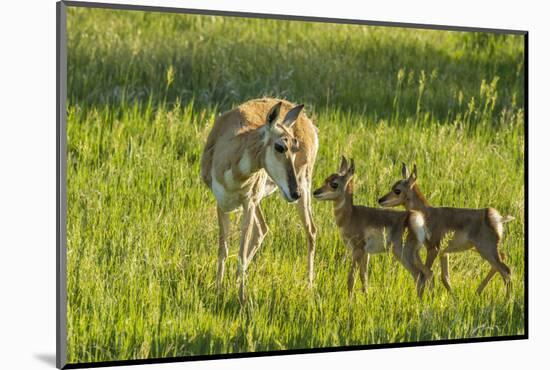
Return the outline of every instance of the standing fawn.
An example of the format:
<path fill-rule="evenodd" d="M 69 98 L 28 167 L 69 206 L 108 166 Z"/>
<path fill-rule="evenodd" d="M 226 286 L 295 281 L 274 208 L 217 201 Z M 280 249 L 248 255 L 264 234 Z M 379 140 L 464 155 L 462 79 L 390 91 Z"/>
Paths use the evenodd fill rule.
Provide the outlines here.
<path fill-rule="evenodd" d="M 424 283 L 429 277 L 421 278 L 422 272 L 421 268 L 415 264 L 412 252 L 417 251 L 424 242 L 428 232 L 425 227 L 424 219 L 421 213 L 414 211 L 400 212 L 354 205 L 353 200 L 353 179 L 355 168 L 353 160 L 349 166 L 346 157 L 342 157 L 340 168 L 338 172 L 327 177 L 323 185 L 313 192 L 315 199 L 333 201 L 335 219 L 342 239 L 352 254 L 352 262 L 348 277 L 348 294 L 352 296 L 355 279 L 355 272 L 359 269 L 364 293 L 367 291 L 368 265 L 370 255 L 392 250 L 395 256 L 411 274 L 417 283 L 417 294 L 421 298 Z M 403 248 L 403 240 L 406 232 L 406 242 Z"/>
<path fill-rule="evenodd" d="M 447 234 L 454 233 L 445 249 L 440 253 L 441 277 L 445 287 L 450 293 L 449 268 L 448 254 L 466 251 L 473 247 L 477 250 L 482 257 L 490 263 L 491 269 L 478 288 L 476 293 L 480 294 L 495 274 L 500 273 L 505 282 L 507 295 L 510 295 L 511 273 L 510 267 L 503 263 L 504 255 L 498 252 L 498 244 L 502 237 L 503 231 L 503 224 L 513 220 L 512 216 L 502 217 L 494 208 L 476 209 L 468 209 L 441 207 L 432 207 L 421 192 L 417 183 L 417 170 L 415 165 L 411 175 L 404 163 L 402 169 L 403 179 L 394 184 L 390 192 L 379 199 L 379 204 L 386 207 L 393 207 L 402 205 L 408 210 L 420 211 L 424 214 L 431 236 L 427 238 L 427 249 L 426 268 L 430 270 L 439 251 L 442 241 Z"/>
<path fill-rule="evenodd" d="M 313 167 L 318 147 L 317 130 L 313 123 L 302 111 L 303 105 L 296 106 L 284 100 L 266 98 L 248 101 L 218 117 L 208 137 L 201 161 L 201 178 L 213 192 L 217 202 L 217 212 L 219 227 L 219 239 L 217 281 L 218 290 L 221 287 L 228 250 L 230 227 L 229 213 L 242 207 L 243 211 L 237 273 L 240 280 L 239 296 L 241 303 L 245 301 L 245 284 L 247 267 L 259 248 L 268 231 L 260 206 L 261 200 L 279 189 L 287 202 L 296 203 L 300 218 L 306 232 L 308 249 L 309 284 L 313 283 L 313 264 L 315 249 L 316 228 L 312 218 L 310 189 Z"/>

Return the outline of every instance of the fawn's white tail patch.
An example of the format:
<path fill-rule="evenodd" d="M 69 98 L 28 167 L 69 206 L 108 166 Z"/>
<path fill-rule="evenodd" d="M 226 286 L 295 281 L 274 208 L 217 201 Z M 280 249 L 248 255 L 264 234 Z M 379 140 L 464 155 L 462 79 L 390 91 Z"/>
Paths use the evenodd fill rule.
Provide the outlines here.
<path fill-rule="evenodd" d="M 487 216 L 490 224 L 493 227 L 499 238 L 501 238 L 503 234 L 503 224 L 511 221 L 515 219 L 513 216 L 508 215 L 504 217 L 500 215 L 498 211 L 497 210 L 493 208 L 489 208 L 487 212 Z"/>

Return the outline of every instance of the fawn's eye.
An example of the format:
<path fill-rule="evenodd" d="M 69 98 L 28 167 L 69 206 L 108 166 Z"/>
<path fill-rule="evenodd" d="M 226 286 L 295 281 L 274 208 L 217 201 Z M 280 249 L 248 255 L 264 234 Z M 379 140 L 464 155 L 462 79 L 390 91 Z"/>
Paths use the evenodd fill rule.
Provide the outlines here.
<path fill-rule="evenodd" d="M 330 184 L 331 188 L 336 189 L 338 188 L 339 184 L 336 182 L 331 182 Z"/>
<path fill-rule="evenodd" d="M 397 195 L 399 195 L 401 192 L 401 190 L 399 189 L 394 189 L 394 193 Z"/>
<path fill-rule="evenodd" d="M 275 150 L 280 153 L 282 153 L 286 151 L 286 148 L 282 145 L 276 143 L 274 146 Z"/>

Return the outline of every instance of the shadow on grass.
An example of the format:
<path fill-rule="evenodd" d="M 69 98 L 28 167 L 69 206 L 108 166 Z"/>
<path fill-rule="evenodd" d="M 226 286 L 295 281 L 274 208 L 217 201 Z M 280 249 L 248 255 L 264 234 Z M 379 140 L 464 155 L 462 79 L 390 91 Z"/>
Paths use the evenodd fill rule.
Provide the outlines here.
<path fill-rule="evenodd" d="M 439 45 L 434 37 L 430 42 L 418 41 L 412 29 L 410 38 L 394 40 L 390 33 L 379 36 L 366 32 L 364 38 L 358 37 L 359 30 L 350 29 L 349 36 L 332 39 L 328 31 L 315 38 L 308 37 L 307 29 L 287 32 L 284 36 L 261 31 L 243 40 L 235 39 L 235 30 L 243 26 L 233 22 L 223 33 L 215 26 L 205 26 L 192 32 L 187 28 L 177 28 L 177 38 L 165 28 L 158 29 L 152 26 L 157 21 L 162 24 L 163 14 L 149 15 L 138 18 L 97 17 L 94 28 L 83 26 L 69 28 L 68 89 L 69 102 L 84 107 L 120 106 L 125 102 L 151 103 L 154 107 L 193 100 L 197 109 L 217 107 L 222 112 L 245 100 L 263 96 L 276 96 L 317 107 L 327 107 L 364 113 L 378 117 L 390 117 L 397 107 L 403 117 L 416 114 L 419 97 L 438 120 L 444 120 L 455 110 L 464 110 L 471 97 L 478 97 L 482 79 L 489 81 L 499 75 L 499 95 L 494 112 L 496 116 L 515 99 L 520 107 L 523 103 L 522 56 L 519 47 L 514 58 L 499 50 L 502 37 L 489 44 L 492 49 L 476 42 L 473 46 L 469 34 L 463 34 L 463 41 Z M 129 22 L 128 29 L 121 27 L 111 30 L 100 25 L 110 20 L 114 22 Z M 184 15 L 167 22 L 174 25 L 188 24 Z M 142 31 L 143 39 L 133 40 L 134 30 Z M 207 40 L 195 41 L 195 37 L 212 32 Z M 420 93 L 421 70 L 425 72 L 425 82 Z M 403 81 L 398 83 L 398 73 L 403 68 Z M 99 42 L 88 44 L 92 36 Z M 458 101 L 458 93 L 463 93 L 463 101 Z M 299 49 L 287 45 L 300 44 Z M 115 48 L 111 40 L 118 40 Z M 271 22 L 266 26 L 277 27 Z M 109 32 L 109 39 L 102 32 Z"/>

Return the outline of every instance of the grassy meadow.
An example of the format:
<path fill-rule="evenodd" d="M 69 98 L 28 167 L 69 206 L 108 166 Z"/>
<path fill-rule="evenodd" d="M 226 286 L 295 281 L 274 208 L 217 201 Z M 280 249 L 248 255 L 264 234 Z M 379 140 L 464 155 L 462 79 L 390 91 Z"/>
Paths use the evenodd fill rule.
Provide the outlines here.
<path fill-rule="evenodd" d="M 503 35 L 170 14 L 68 8 L 67 236 L 68 240 L 68 363 L 387 343 L 524 334 L 524 154 L 523 36 Z M 502 279 L 497 275 L 480 297 L 474 291 L 490 267 L 473 251 L 450 256 L 454 296 L 447 293 L 440 282 L 438 261 L 434 264 L 435 288 L 419 302 L 411 277 L 389 254 L 371 257 L 369 291 L 365 297 L 358 288 L 352 302 L 347 297 L 346 280 L 350 259 L 336 229 L 330 203 L 314 201 L 314 216 L 318 230 L 315 286 L 308 290 L 306 240 L 296 212 L 277 193 L 263 202 L 263 209 L 271 231 L 248 271 L 249 302 L 241 308 L 235 276 L 238 245 L 238 213 L 233 218 L 232 240 L 223 295 L 215 292 L 218 229 L 214 196 L 198 178 L 202 147 L 217 115 L 248 99 L 273 95 L 303 104 L 319 129 L 320 149 L 315 169 L 314 187 L 337 168 L 341 153 L 356 159 L 355 201 L 372 207 L 399 177 L 401 161 L 418 164 L 419 185 L 433 205 L 477 208 L 492 206 L 517 218 L 506 226 L 502 246 L 513 274 L 513 295 L 508 301 Z"/>

